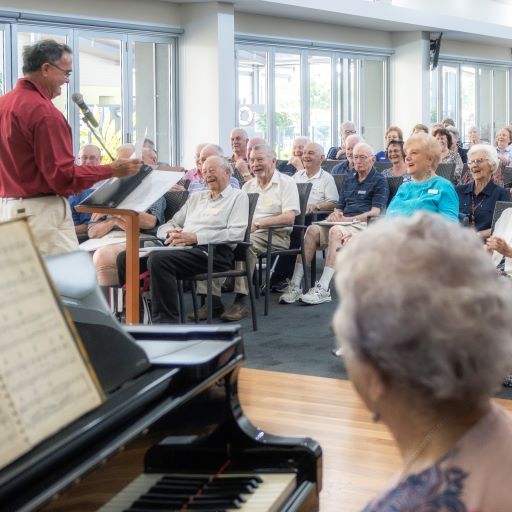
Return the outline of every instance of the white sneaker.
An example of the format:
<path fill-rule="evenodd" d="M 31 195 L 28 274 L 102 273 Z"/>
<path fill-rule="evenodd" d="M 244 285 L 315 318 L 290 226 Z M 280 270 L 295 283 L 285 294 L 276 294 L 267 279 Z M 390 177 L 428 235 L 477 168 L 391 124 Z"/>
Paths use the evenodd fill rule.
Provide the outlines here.
<path fill-rule="evenodd" d="M 279 303 L 293 304 L 299 299 L 302 294 L 302 290 L 300 287 L 296 287 L 291 281 L 287 280 L 288 282 L 288 286 L 284 293 L 279 297 Z"/>
<path fill-rule="evenodd" d="M 330 291 L 323 289 L 319 282 L 317 282 L 314 287 L 310 289 L 307 293 L 300 296 L 299 301 L 311 305 L 315 305 L 331 301 Z"/>

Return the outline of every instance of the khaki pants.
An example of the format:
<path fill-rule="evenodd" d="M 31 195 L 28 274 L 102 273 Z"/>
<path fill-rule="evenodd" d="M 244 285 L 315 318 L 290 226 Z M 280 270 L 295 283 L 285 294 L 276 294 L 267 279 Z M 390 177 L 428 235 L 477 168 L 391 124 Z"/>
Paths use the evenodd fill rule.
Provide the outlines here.
<path fill-rule="evenodd" d="M 257 257 L 261 254 L 266 254 L 268 242 L 268 231 L 264 230 L 265 231 L 256 231 L 250 235 L 251 246 L 248 253 L 249 270 L 251 275 L 254 271 L 256 264 Z M 290 244 L 290 232 L 287 230 L 275 230 L 272 235 L 272 246 L 276 249 L 288 249 Z M 245 278 L 236 278 L 235 283 L 234 292 L 237 293 L 248 295 L 249 292 Z M 235 265 L 237 270 L 244 270 L 244 262 L 236 262 Z M 271 262 L 267 262 L 267 266 L 271 264 Z"/>
<path fill-rule="evenodd" d="M 51 255 L 78 250 L 78 242 L 73 223 L 70 207 L 66 198 L 58 196 L 45 196 L 36 198 L 18 199 L 0 199 L 0 221 L 4 221 L 28 216 L 29 223 L 37 248 L 42 256 Z"/>
<path fill-rule="evenodd" d="M 355 235 L 359 233 L 367 227 L 367 222 L 361 222 L 348 225 L 330 226 L 326 226 L 318 225 L 320 233 L 320 243 L 319 248 L 324 249 L 328 247 L 329 241 L 329 232 L 334 228 L 338 229 L 345 235 Z"/>

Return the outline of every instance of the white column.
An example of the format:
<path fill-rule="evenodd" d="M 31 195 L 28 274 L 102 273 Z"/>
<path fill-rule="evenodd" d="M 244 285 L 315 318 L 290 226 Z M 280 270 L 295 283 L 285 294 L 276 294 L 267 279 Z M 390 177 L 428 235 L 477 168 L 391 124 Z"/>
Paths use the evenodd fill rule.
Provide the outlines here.
<path fill-rule="evenodd" d="M 182 26 L 185 32 L 181 43 L 180 60 L 180 89 L 181 147 L 182 151 L 180 162 L 188 168 L 192 167 L 194 150 L 197 143 L 207 142 L 221 144 L 228 157 L 230 153 L 229 134 L 235 123 L 235 80 L 234 31 L 234 5 L 219 3 L 195 3 L 182 5 Z"/>
<path fill-rule="evenodd" d="M 414 125 L 418 123 L 429 124 L 430 81 L 429 66 L 429 33 L 423 32 L 397 32 L 392 35 L 392 40 L 395 52 L 391 59 L 391 125 L 397 125 L 403 129 L 405 139 L 409 135 Z"/>

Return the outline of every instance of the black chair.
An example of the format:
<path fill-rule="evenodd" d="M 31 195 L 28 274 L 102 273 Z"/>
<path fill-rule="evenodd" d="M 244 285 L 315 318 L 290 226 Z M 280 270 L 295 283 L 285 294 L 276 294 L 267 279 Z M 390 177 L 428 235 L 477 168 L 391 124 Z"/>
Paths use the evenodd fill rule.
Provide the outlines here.
<path fill-rule="evenodd" d="M 375 161 L 374 166 L 379 172 L 381 172 L 385 169 L 392 167 L 392 164 L 389 162 L 376 162 Z"/>
<path fill-rule="evenodd" d="M 505 188 L 508 188 L 512 187 L 512 167 L 508 166 L 503 169 L 503 176 L 504 184 Z"/>
<path fill-rule="evenodd" d="M 387 206 L 388 206 L 393 198 L 396 194 L 398 190 L 398 188 L 402 185 L 403 181 L 403 177 L 401 176 L 394 176 L 390 177 L 386 177 L 388 185 L 389 193 L 387 204 Z"/>
<path fill-rule="evenodd" d="M 455 184 L 456 183 L 455 176 L 455 170 L 456 164 L 454 163 L 440 163 L 437 168 L 436 170 L 436 174 L 447 179 L 453 183 Z"/>
<path fill-rule="evenodd" d="M 212 243 L 208 244 L 208 268 L 207 273 L 198 274 L 188 279 L 193 282 L 192 298 L 195 322 L 198 323 L 198 310 L 197 299 L 195 291 L 195 282 L 200 281 L 207 281 L 207 294 L 206 298 L 207 312 L 207 323 L 211 324 L 213 316 L 212 285 L 213 280 L 225 277 L 246 277 L 249 292 L 251 307 L 253 330 L 257 331 L 257 317 L 255 301 L 255 294 L 253 286 L 253 279 L 249 267 L 247 259 L 247 255 L 251 244 L 250 237 L 252 221 L 259 195 L 255 193 L 249 193 L 249 208 L 248 225 L 243 242 L 236 242 L 237 246 L 235 250 L 235 261 L 243 261 L 245 264 L 245 270 L 239 270 L 233 269 L 220 272 L 213 272 L 213 265 L 216 246 L 223 245 L 230 242 Z M 179 302 L 182 322 L 184 323 L 184 305 L 183 291 L 182 287 L 178 285 L 179 297 Z"/>
<path fill-rule="evenodd" d="M 508 201 L 497 201 L 495 205 L 492 222 L 491 229 L 491 233 L 495 232 L 494 231 L 495 225 L 498 220 L 502 214 L 505 210 L 512 207 L 512 202 Z"/>
<path fill-rule="evenodd" d="M 325 159 L 327 160 L 323 160 L 321 164 L 321 168 L 327 172 L 331 173 L 332 169 L 341 162 L 339 160 L 329 159 Z"/>
<path fill-rule="evenodd" d="M 300 208 L 300 212 L 295 218 L 291 238 L 296 237 L 300 239 L 300 247 L 285 249 L 272 249 L 272 235 L 275 230 L 290 227 L 285 225 L 277 225 L 268 227 L 268 240 L 266 253 L 262 254 L 258 256 L 259 266 L 259 279 L 261 283 L 262 271 L 262 260 L 266 258 L 265 279 L 265 298 L 264 315 L 268 316 L 268 309 L 270 294 L 270 278 L 272 257 L 282 255 L 301 255 L 304 272 L 304 284 L 303 289 L 306 293 L 307 283 L 307 267 L 305 255 L 304 236 L 306 228 L 305 219 L 307 203 L 312 186 L 312 183 L 298 183 L 297 186 L 299 194 Z"/>
<path fill-rule="evenodd" d="M 333 175 L 334 180 L 339 194 L 346 179 L 347 175 L 345 174 L 339 174 L 337 175 Z"/>
<path fill-rule="evenodd" d="M 170 220 L 181 208 L 186 202 L 188 198 L 189 194 L 188 190 L 183 191 L 173 191 L 167 192 L 164 196 L 166 201 L 165 218 L 166 222 Z M 184 181 L 189 181 L 188 179 Z"/>

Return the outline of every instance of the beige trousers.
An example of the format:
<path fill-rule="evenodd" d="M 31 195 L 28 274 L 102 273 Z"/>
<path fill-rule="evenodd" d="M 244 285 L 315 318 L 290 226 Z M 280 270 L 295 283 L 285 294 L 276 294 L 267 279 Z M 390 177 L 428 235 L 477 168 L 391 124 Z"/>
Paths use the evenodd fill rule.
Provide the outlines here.
<path fill-rule="evenodd" d="M 261 254 L 266 254 L 268 242 L 268 230 L 252 232 L 250 236 L 251 246 L 248 253 L 249 268 L 251 276 L 254 271 L 256 265 L 257 257 Z M 290 232 L 286 230 L 275 230 L 272 235 L 272 246 L 276 249 L 288 249 L 290 244 Z M 234 292 L 246 295 L 250 293 L 249 292 L 245 278 L 236 278 Z M 243 270 L 245 264 L 242 262 L 236 262 L 236 270 Z M 267 264 L 271 264 L 269 261 Z"/>
<path fill-rule="evenodd" d="M 36 198 L 18 199 L 0 199 L 0 221 L 8 220 L 28 216 L 29 224 L 37 247 L 42 256 L 51 255 L 78 250 L 78 242 L 73 223 L 70 207 L 67 198 L 58 196 L 45 196 Z"/>

